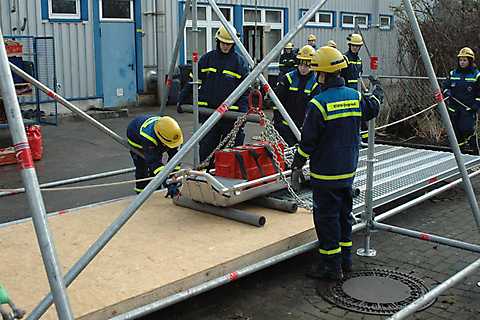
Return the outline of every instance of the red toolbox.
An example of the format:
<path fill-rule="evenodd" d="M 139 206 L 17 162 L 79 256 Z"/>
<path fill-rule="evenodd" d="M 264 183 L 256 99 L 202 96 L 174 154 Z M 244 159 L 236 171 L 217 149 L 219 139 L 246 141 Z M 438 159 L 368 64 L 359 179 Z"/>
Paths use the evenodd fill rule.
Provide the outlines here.
<path fill-rule="evenodd" d="M 217 176 L 237 179 L 252 180 L 277 173 L 278 172 L 275 167 L 273 158 L 270 151 L 265 145 L 269 143 L 262 143 L 239 146 L 234 148 L 217 151 L 215 154 L 215 175 Z M 277 151 L 277 156 L 282 172 L 285 168 L 285 164 L 282 156 Z"/>

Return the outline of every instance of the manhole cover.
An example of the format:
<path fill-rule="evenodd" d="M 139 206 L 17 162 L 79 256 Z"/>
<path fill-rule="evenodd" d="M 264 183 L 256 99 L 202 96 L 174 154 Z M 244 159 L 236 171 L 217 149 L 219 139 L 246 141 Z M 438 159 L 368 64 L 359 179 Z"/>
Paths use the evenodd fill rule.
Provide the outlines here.
<path fill-rule="evenodd" d="M 345 276 L 343 281 L 329 286 L 320 292 L 324 299 L 342 308 L 353 311 L 370 314 L 381 315 L 390 315 L 395 313 L 402 309 L 429 291 L 422 280 L 411 275 L 395 271 L 379 269 L 373 269 L 353 272 Z M 432 300 L 425 304 L 420 310 L 423 310 L 431 306 L 436 300 Z"/>

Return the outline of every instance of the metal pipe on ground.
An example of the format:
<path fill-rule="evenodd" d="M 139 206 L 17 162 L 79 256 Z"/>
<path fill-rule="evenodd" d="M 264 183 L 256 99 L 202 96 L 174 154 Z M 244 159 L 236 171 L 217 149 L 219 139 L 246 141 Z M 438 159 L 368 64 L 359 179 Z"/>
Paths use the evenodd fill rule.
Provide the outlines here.
<path fill-rule="evenodd" d="M 65 282 L 68 287 L 73 281 L 97 255 L 149 197 L 166 179 L 169 174 L 173 171 L 180 161 L 207 133 L 222 117 L 233 103 L 239 99 L 243 93 L 284 47 L 304 26 L 326 2 L 328 0 L 317 0 L 299 21 L 298 25 L 288 32 L 255 68 L 251 72 L 244 80 L 227 98 L 216 110 L 216 112 L 205 121 L 199 129 L 180 149 L 167 163 L 164 168 L 147 186 L 135 199 L 115 220 L 102 234 L 82 256 L 65 275 Z M 32 311 L 27 320 L 39 319 L 46 311 L 52 302 L 52 295 L 50 292 Z"/>
<path fill-rule="evenodd" d="M 86 181 L 102 178 L 134 172 L 136 168 L 132 167 L 134 168 L 129 168 L 96 174 L 84 176 L 68 179 L 50 182 L 48 183 L 40 184 L 40 188 L 46 188 L 76 183 Z M 18 194 L 25 192 L 25 188 L 19 188 L 11 191 L 5 192 L 0 192 L 0 197 Z"/>
<path fill-rule="evenodd" d="M 256 205 L 263 207 L 272 209 L 291 213 L 295 213 L 298 209 L 298 207 L 297 203 L 291 200 L 287 200 L 274 198 L 273 197 L 263 196 L 265 197 L 261 197 L 250 200 L 249 202 Z"/>
<path fill-rule="evenodd" d="M 95 127 L 115 140 L 115 141 L 131 151 L 137 154 L 143 158 L 143 153 L 136 149 L 130 147 L 130 146 L 126 140 L 110 129 L 67 100 L 53 91 L 42 83 L 31 76 L 10 62 L 9 64 L 12 71 L 17 75 L 29 83 L 33 85 L 48 96 L 62 105 L 74 113 L 79 115 L 83 119 Z"/>
<path fill-rule="evenodd" d="M 231 120 L 235 120 L 239 117 L 244 115 L 244 113 L 232 111 L 228 111 L 228 112 L 224 114 L 223 118 Z M 247 122 L 258 123 L 260 122 L 260 118 L 259 115 L 255 114 L 251 114 L 247 115 Z M 215 112 L 215 110 L 214 109 L 204 108 L 199 108 L 199 111 L 198 109 L 200 115 L 207 115 L 209 116 Z M 193 113 L 194 109 L 192 105 L 181 105 L 180 108 L 182 112 Z"/>
<path fill-rule="evenodd" d="M 266 222 L 266 218 L 263 216 L 259 216 L 246 211 L 231 208 L 227 208 L 219 207 L 194 201 L 190 199 L 181 196 L 173 199 L 174 204 L 183 207 L 211 214 L 247 224 L 258 227 L 262 227 Z"/>
<path fill-rule="evenodd" d="M 372 227 L 375 229 L 381 230 L 398 234 L 425 241 L 428 241 L 449 246 L 469 251 L 474 252 L 480 253 L 480 246 L 457 240 L 438 236 L 426 233 L 416 231 L 391 225 L 375 222 L 373 222 Z"/>
<path fill-rule="evenodd" d="M 470 275 L 474 274 L 480 266 L 480 258 L 453 276 L 430 291 L 407 306 L 386 320 L 399 320 L 404 319 L 413 314 L 420 309 L 426 304 L 438 297 L 447 290 L 457 284 Z"/>

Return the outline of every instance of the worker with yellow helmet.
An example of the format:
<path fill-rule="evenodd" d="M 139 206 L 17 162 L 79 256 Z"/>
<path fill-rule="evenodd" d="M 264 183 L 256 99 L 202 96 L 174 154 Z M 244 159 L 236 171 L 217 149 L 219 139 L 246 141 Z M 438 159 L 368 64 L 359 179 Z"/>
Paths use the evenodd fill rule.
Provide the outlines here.
<path fill-rule="evenodd" d="M 199 100 L 198 104 L 200 108 L 208 108 L 215 109 L 221 105 L 226 99 L 243 81 L 248 75 L 249 69 L 245 60 L 234 50 L 235 42 L 223 25 L 218 30 L 215 35 L 216 41 L 216 49 L 203 54 L 198 63 L 200 85 L 199 92 Z M 232 131 L 235 121 L 233 120 L 222 118 L 206 135 L 200 142 L 200 160 L 203 161 L 211 154 L 225 136 Z M 248 92 L 246 92 L 228 109 L 237 112 L 246 112 L 248 103 Z M 188 84 L 182 91 L 179 98 L 179 104 L 186 104 L 191 102 L 192 88 L 192 84 Z M 243 144 L 245 135 L 242 127 L 238 132 L 235 141 L 235 145 L 239 145 Z M 204 123 L 209 116 L 200 115 L 200 122 Z"/>
<path fill-rule="evenodd" d="M 279 77 L 281 77 L 287 73 L 294 70 L 297 64 L 296 55 L 294 51 L 294 45 L 292 42 L 288 42 L 279 58 Z"/>
<path fill-rule="evenodd" d="M 137 180 L 155 176 L 164 169 L 163 158 L 164 153 L 167 153 L 169 160 L 173 157 L 183 142 L 183 132 L 176 120 L 168 116 L 159 117 L 155 116 L 142 115 L 135 118 L 129 123 L 127 130 L 127 137 L 129 145 L 133 148 L 143 153 L 144 158 L 131 151 L 130 154 L 135 166 L 135 177 Z M 135 192 L 140 193 L 150 181 L 136 181 Z M 177 186 L 173 184 L 169 186 L 168 195 L 173 197 L 178 191 Z M 181 169 L 178 165 L 176 169 Z"/>
<path fill-rule="evenodd" d="M 276 94 L 297 127 L 301 128 L 304 120 L 308 101 L 317 94 L 320 88 L 316 80 L 315 73 L 310 70 L 310 61 L 315 53 L 315 49 L 308 45 L 306 45 L 300 49 L 296 58 L 298 62 L 298 67 L 280 78 L 275 89 Z M 287 144 L 293 146 L 298 142 L 295 136 L 289 127 L 288 122 L 284 119 L 279 111 L 274 106 L 274 125 Z"/>
<path fill-rule="evenodd" d="M 316 44 L 317 38 L 314 34 L 310 34 L 307 39 L 307 44 L 311 46 L 316 49 Z"/>
<path fill-rule="evenodd" d="M 319 243 L 319 261 L 307 275 L 329 281 L 337 281 L 342 279 L 343 273 L 352 271 L 351 249 L 352 245 L 352 185 L 358 163 L 360 139 L 359 132 L 361 120 L 371 120 L 378 115 L 380 105 L 383 99 L 383 91 L 378 86 L 370 96 L 364 96 L 356 90 L 345 86 L 345 82 L 339 73 L 348 66 L 341 52 L 332 47 L 324 46 L 319 49 L 311 60 L 311 70 L 318 72 L 318 81 L 322 86 L 322 91 L 309 102 L 308 109 L 302 131 L 302 138 L 292 164 L 292 186 L 298 190 L 304 165 L 309 159 L 310 175 L 310 185 L 312 189 L 314 202 L 313 217 Z"/>
<path fill-rule="evenodd" d="M 473 50 L 468 47 L 463 47 L 457 55 L 457 66 L 454 70 L 450 71 L 449 75 L 443 86 L 445 94 L 448 98 L 447 105 L 450 117 L 458 142 L 463 153 L 479 154 L 479 148 L 476 133 L 477 112 L 480 110 L 480 72 L 475 64 L 475 55 Z"/>
<path fill-rule="evenodd" d="M 360 76 L 363 72 L 363 67 L 362 60 L 359 56 L 359 53 L 363 44 L 363 37 L 359 34 L 354 33 L 347 36 L 347 43 L 349 49 L 344 54 L 345 59 L 348 66 L 342 70 L 341 75 L 345 80 L 347 86 L 352 88 L 358 90 L 359 80 Z"/>

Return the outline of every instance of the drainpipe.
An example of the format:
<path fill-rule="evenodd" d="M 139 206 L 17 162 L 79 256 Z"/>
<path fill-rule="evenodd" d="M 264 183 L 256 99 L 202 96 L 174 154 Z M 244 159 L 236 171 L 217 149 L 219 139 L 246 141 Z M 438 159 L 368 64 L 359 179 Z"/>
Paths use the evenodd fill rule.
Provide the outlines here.
<path fill-rule="evenodd" d="M 163 100 L 169 98 L 163 96 L 165 81 L 166 71 L 165 69 L 166 53 L 165 49 L 166 45 L 166 0 L 156 0 L 156 13 L 155 11 L 156 21 L 157 59 L 157 102 L 159 105 L 163 105 Z"/>

